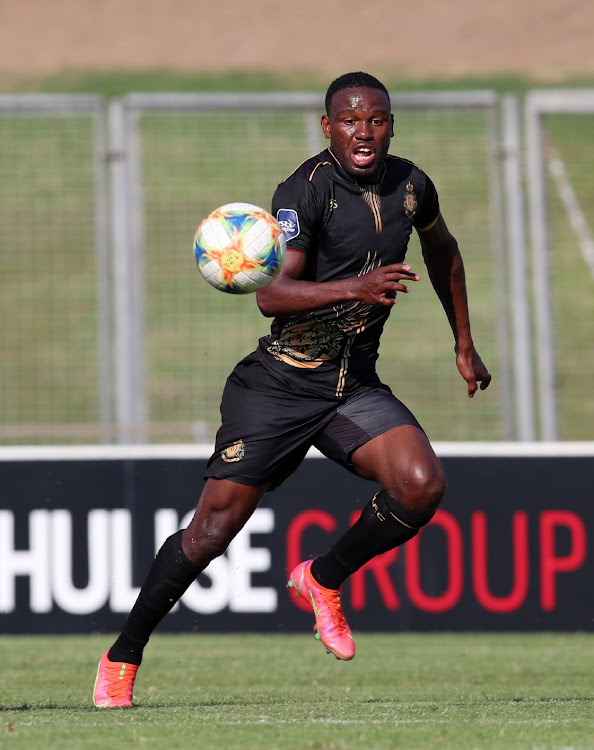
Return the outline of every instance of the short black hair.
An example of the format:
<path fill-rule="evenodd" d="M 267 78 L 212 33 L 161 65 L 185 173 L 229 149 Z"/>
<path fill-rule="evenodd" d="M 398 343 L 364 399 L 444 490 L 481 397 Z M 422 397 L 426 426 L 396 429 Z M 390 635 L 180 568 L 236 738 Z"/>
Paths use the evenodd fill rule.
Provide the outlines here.
<path fill-rule="evenodd" d="M 385 86 L 378 79 L 371 75 L 360 71 L 343 74 L 331 83 L 326 93 L 325 102 L 326 113 L 329 114 L 330 107 L 333 98 L 336 93 L 343 90 L 362 87 L 376 89 L 383 91 L 390 101 L 390 96 Z"/>

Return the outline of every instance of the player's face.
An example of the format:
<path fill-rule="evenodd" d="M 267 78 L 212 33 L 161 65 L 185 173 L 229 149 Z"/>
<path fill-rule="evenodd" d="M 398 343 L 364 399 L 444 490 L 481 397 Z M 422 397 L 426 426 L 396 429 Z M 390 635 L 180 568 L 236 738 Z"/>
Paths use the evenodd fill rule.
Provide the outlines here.
<path fill-rule="evenodd" d="M 362 87 L 339 91 L 334 96 L 331 102 L 329 115 L 322 116 L 322 127 L 325 135 L 331 142 L 330 147 L 334 155 L 345 171 L 361 183 L 372 183 L 380 180 L 383 172 L 383 164 L 393 133 L 393 117 L 391 113 L 389 99 L 383 91 L 371 88 Z"/>

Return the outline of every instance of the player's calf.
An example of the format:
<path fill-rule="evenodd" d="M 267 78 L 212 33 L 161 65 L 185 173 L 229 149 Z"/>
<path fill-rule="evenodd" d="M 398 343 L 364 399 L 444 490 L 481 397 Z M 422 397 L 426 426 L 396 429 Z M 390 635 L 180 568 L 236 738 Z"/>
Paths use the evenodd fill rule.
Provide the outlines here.
<path fill-rule="evenodd" d="M 371 559 L 412 539 L 424 525 L 430 521 L 434 513 L 433 507 L 421 516 L 407 510 L 395 499 L 382 490 L 376 494 L 363 510 L 360 517 L 350 529 L 336 542 L 328 553 L 315 559 L 312 565 L 312 575 L 322 586 L 333 589 L 339 588 L 349 575 L 355 572 Z"/>

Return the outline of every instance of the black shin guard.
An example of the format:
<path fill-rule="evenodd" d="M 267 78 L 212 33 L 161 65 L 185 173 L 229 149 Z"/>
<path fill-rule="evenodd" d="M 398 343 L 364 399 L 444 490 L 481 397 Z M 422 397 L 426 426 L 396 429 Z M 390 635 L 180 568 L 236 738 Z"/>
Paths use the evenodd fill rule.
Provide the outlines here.
<path fill-rule="evenodd" d="M 170 610 L 200 573 L 202 568 L 193 564 L 184 553 L 181 544 L 181 529 L 166 540 L 153 561 L 138 597 L 126 621 L 122 632 L 110 650 L 108 656 L 111 661 L 120 661 L 139 665 L 142 658 L 142 652 L 151 634 L 157 625 Z"/>
<path fill-rule="evenodd" d="M 428 523 L 432 516 L 418 516 L 407 511 L 393 498 L 383 490 L 378 492 L 363 510 L 359 519 L 333 546 L 327 554 L 317 558 L 312 564 L 311 572 L 316 581 L 326 588 L 338 589 L 347 577 L 373 558 L 406 542 L 416 535 L 421 527 Z"/>

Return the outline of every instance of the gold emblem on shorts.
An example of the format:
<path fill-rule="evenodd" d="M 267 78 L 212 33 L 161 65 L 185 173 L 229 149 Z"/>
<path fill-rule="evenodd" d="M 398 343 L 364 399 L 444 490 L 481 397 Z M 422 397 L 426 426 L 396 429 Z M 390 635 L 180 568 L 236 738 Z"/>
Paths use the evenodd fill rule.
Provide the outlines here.
<path fill-rule="evenodd" d="M 221 452 L 221 458 L 226 462 L 236 462 L 241 460 L 245 455 L 245 447 L 244 443 L 241 438 L 240 440 L 236 442 L 229 446 Z"/>
<path fill-rule="evenodd" d="M 418 203 L 416 195 L 414 191 L 414 187 L 412 183 L 408 182 L 405 188 L 404 205 L 405 213 L 407 218 L 411 219 L 415 216 L 418 207 Z"/>

